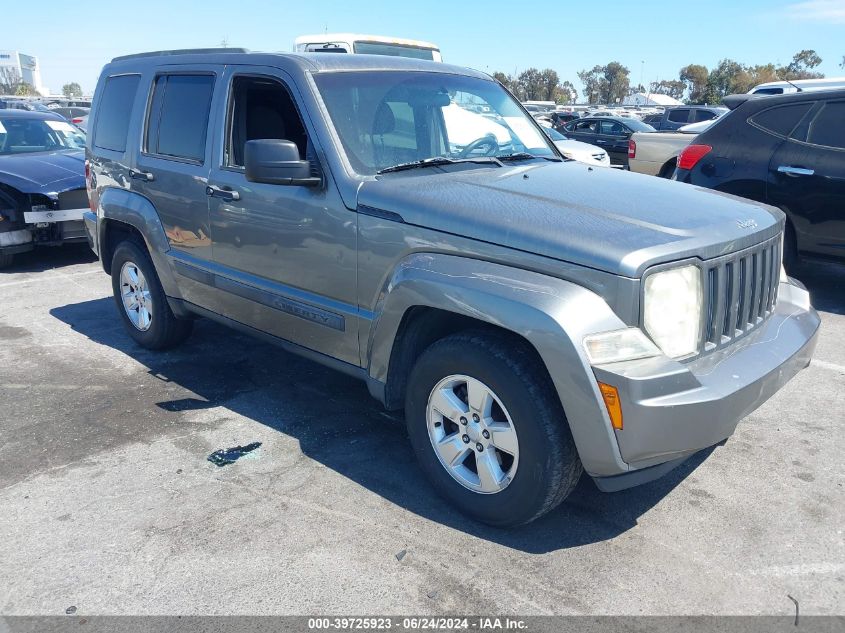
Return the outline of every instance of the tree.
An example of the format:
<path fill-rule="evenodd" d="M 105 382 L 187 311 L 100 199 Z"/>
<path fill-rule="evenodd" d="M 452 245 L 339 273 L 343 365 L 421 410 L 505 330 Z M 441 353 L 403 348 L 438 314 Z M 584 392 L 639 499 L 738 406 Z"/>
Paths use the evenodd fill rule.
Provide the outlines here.
<path fill-rule="evenodd" d="M 519 74 L 517 78 L 518 88 L 520 99 L 524 101 L 533 100 L 542 100 L 542 96 L 544 92 L 544 84 L 541 72 L 537 69 L 532 67 L 527 69 Z"/>
<path fill-rule="evenodd" d="M 577 73 L 579 78 L 584 85 L 583 93 L 589 104 L 597 104 L 602 97 L 601 84 L 603 70 L 602 67 L 597 65 L 592 70 L 583 70 Z"/>
<path fill-rule="evenodd" d="M 70 83 L 66 84 L 62 88 L 62 94 L 66 97 L 82 97 L 83 93 L 80 85 L 74 81 Z"/>
<path fill-rule="evenodd" d="M 795 54 L 791 62 L 786 66 L 779 69 L 782 79 L 794 80 L 799 79 L 807 79 L 820 78 L 825 75 L 812 71 L 812 69 L 820 65 L 822 60 L 815 50 L 809 49 L 805 49 Z"/>
<path fill-rule="evenodd" d="M 604 69 L 604 76 L 607 87 L 607 94 L 606 103 L 613 103 L 620 101 L 628 94 L 630 82 L 629 77 L 630 73 L 629 69 L 618 62 L 614 61 L 607 64 Z"/>
<path fill-rule="evenodd" d="M 743 66 L 734 60 L 728 59 L 723 59 L 719 63 L 709 74 L 705 93 L 703 98 L 704 103 L 715 104 L 720 103 L 723 97 L 740 91 L 739 75 L 745 70 Z"/>
<path fill-rule="evenodd" d="M 498 81 L 506 88 L 510 91 L 515 94 L 516 92 L 516 81 L 511 76 L 499 71 L 497 71 L 492 74 L 493 78 Z"/>
<path fill-rule="evenodd" d="M 663 80 L 656 82 L 651 82 L 649 90 L 650 93 L 666 95 L 679 100 L 682 98 L 687 86 L 685 82 L 680 80 Z"/>
<path fill-rule="evenodd" d="M 688 94 L 688 102 L 694 104 L 703 103 L 709 76 L 708 70 L 705 66 L 696 64 L 690 64 L 680 69 L 679 76 L 680 81 L 685 83 Z"/>
<path fill-rule="evenodd" d="M 16 68 L 5 66 L 0 66 L 0 94 L 5 95 L 12 95 L 16 93 L 17 89 L 21 82 L 21 77 Z"/>
<path fill-rule="evenodd" d="M 577 91 L 574 85 L 568 81 L 564 81 L 556 86 L 553 95 L 553 99 L 556 104 L 567 104 L 577 99 Z"/>
<path fill-rule="evenodd" d="M 555 101 L 555 92 L 558 87 L 560 82 L 557 72 L 548 68 L 540 72 L 540 78 L 541 94 L 538 100 L 549 101 Z"/>
<path fill-rule="evenodd" d="M 599 103 L 614 103 L 628 95 L 630 84 L 629 77 L 630 73 L 629 69 L 618 62 L 613 61 L 604 66 L 596 66 L 589 70 L 581 70 L 578 75 L 585 87 L 583 93 L 590 104 Z"/>
<path fill-rule="evenodd" d="M 32 95 L 36 95 L 39 93 L 32 86 L 24 81 L 21 81 L 15 91 L 15 95 L 19 97 L 28 97 Z"/>

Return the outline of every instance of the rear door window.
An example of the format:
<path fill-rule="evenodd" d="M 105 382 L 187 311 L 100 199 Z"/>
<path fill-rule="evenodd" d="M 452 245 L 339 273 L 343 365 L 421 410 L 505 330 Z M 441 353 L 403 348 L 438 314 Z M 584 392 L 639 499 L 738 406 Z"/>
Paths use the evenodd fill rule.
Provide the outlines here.
<path fill-rule="evenodd" d="M 807 142 L 812 144 L 839 149 L 845 149 L 845 112 L 845 101 L 828 102 L 810 124 Z"/>
<path fill-rule="evenodd" d="M 684 108 L 680 109 L 671 109 L 668 115 L 668 120 L 672 122 L 679 123 L 685 123 L 688 121 L 690 112 L 689 109 Z"/>
<path fill-rule="evenodd" d="M 771 134 L 778 136 L 789 136 L 804 116 L 813 106 L 812 100 L 805 103 L 794 103 L 787 105 L 778 106 L 759 112 L 751 117 L 751 123 Z"/>
<path fill-rule="evenodd" d="M 625 128 L 619 123 L 614 121 L 601 121 L 601 134 L 618 136 L 619 135 L 624 135 L 626 132 Z"/>
<path fill-rule="evenodd" d="M 121 75 L 108 78 L 105 84 L 98 108 L 98 113 L 93 138 L 93 145 L 101 149 L 123 152 L 126 150 L 127 136 L 131 112 L 140 80 L 140 75 Z"/>
<path fill-rule="evenodd" d="M 146 149 L 148 153 L 198 162 L 202 162 L 205 156 L 207 130 L 215 76 L 208 74 L 196 75 L 184 74 L 160 75 L 156 79 L 149 114 L 146 141 Z"/>
<path fill-rule="evenodd" d="M 694 122 L 701 122 L 710 120 L 715 119 L 717 115 L 713 112 L 708 110 L 698 109 L 694 111 Z"/>

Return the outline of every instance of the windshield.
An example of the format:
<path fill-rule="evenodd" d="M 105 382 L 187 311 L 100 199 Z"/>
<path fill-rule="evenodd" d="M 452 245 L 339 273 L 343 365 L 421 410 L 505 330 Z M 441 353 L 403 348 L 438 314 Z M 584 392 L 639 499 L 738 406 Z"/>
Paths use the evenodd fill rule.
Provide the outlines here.
<path fill-rule="evenodd" d="M 314 78 L 349 161 L 357 173 L 370 175 L 391 166 L 438 157 L 457 159 L 503 156 L 525 152 L 538 157 L 557 157 L 545 136 L 508 93 L 493 81 L 445 73 L 374 72 L 346 72 L 318 74 Z"/>
<path fill-rule="evenodd" d="M 82 131 L 65 121 L 32 119 L 28 118 L 0 118 L 0 155 L 16 154 L 67 149 L 85 149 L 85 135 Z"/>

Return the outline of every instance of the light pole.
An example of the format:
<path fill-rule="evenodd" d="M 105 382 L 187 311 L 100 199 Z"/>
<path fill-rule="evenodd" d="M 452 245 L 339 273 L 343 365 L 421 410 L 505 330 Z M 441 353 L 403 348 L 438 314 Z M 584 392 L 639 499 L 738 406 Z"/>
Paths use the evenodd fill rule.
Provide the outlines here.
<path fill-rule="evenodd" d="M 644 60 L 641 60 L 641 75 L 640 79 L 639 86 L 645 90 L 645 88 L 642 82 L 643 82 L 644 70 Z"/>

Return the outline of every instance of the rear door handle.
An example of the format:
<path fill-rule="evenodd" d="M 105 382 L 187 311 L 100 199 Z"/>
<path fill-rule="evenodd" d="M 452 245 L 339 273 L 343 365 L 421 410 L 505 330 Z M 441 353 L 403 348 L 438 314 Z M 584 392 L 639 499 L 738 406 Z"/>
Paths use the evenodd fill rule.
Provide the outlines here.
<path fill-rule="evenodd" d="M 154 180 L 154 174 L 147 172 L 138 171 L 134 170 L 129 171 L 130 178 L 139 180 L 143 180 L 149 182 Z"/>
<path fill-rule="evenodd" d="M 208 185 L 206 188 L 206 194 L 211 197 L 215 197 L 230 201 L 236 201 L 240 199 L 239 193 L 230 189 L 221 188 L 213 185 Z"/>
<path fill-rule="evenodd" d="M 788 166 L 782 165 L 777 168 L 777 172 L 792 176 L 810 176 L 814 175 L 814 170 L 800 167 Z"/>

